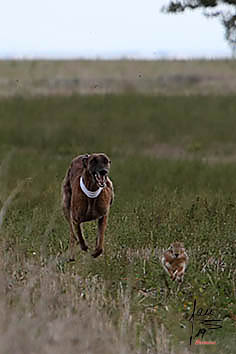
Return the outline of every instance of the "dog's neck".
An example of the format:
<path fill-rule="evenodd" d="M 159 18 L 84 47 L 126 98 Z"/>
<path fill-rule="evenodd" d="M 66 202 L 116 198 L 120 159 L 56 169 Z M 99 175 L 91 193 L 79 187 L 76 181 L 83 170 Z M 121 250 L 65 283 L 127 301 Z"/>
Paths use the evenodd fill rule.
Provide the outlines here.
<path fill-rule="evenodd" d="M 94 179 L 90 173 L 86 170 L 84 170 L 82 174 L 83 181 L 85 186 L 88 190 L 93 192 L 98 190 L 99 186 L 96 183 Z"/>
<path fill-rule="evenodd" d="M 99 196 L 103 189 L 102 187 L 98 187 L 93 183 L 89 183 L 89 179 L 85 179 L 83 175 L 80 178 L 80 185 L 81 189 L 86 196 L 90 198 L 97 198 Z"/>

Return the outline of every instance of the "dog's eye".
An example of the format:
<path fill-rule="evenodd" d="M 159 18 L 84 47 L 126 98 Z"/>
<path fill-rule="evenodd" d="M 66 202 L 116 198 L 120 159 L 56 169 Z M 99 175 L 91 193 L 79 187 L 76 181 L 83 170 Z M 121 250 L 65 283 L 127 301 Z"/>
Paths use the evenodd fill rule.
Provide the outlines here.
<path fill-rule="evenodd" d="M 109 161 L 105 156 L 103 159 L 103 162 L 106 166 L 109 162 Z"/>
<path fill-rule="evenodd" d="M 97 157 L 94 157 L 91 161 L 91 163 L 97 163 Z"/>

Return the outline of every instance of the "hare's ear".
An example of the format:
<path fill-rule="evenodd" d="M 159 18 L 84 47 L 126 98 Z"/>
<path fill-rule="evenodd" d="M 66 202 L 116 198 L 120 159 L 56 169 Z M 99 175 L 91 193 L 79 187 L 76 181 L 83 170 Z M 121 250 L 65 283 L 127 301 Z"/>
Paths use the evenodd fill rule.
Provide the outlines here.
<path fill-rule="evenodd" d="M 82 159 L 83 167 L 86 168 L 87 168 L 89 155 L 87 154 L 85 155 L 84 155 Z"/>

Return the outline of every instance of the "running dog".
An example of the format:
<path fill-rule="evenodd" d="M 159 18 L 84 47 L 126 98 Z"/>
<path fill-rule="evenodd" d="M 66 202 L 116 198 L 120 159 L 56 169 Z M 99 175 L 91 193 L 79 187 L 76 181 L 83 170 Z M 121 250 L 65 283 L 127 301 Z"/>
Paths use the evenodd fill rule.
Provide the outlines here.
<path fill-rule="evenodd" d="M 64 179 L 62 188 L 63 202 L 63 209 L 65 217 L 69 223 L 70 229 L 70 242 L 71 260 L 75 259 L 74 254 L 75 244 L 78 243 L 83 251 L 87 251 L 88 247 L 84 239 L 82 231 L 82 223 L 98 219 L 98 231 L 95 250 L 92 254 L 94 258 L 98 257 L 104 250 L 104 235 L 107 224 L 109 211 L 114 198 L 113 184 L 112 183 L 108 176 L 110 168 L 111 160 L 103 153 L 94 153 L 92 154 L 80 155 L 73 159 Z"/>

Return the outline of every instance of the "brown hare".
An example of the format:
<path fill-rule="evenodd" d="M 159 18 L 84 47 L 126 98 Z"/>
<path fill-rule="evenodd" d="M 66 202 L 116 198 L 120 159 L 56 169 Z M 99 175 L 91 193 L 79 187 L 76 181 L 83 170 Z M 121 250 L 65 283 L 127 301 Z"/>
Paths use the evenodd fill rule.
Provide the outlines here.
<path fill-rule="evenodd" d="M 177 280 L 181 283 L 183 281 L 184 273 L 189 259 L 184 247 L 184 245 L 180 242 L 175 242 L 170 245 L 170 246 L 164 253 L 161 261 L 163 266 L 166 271 L 170 276 L 172 280 Z"/>

